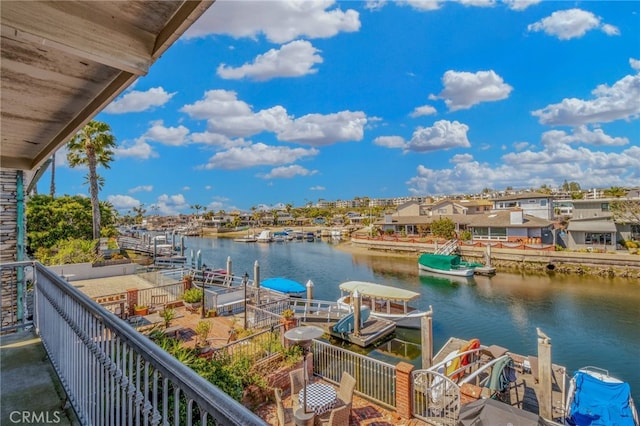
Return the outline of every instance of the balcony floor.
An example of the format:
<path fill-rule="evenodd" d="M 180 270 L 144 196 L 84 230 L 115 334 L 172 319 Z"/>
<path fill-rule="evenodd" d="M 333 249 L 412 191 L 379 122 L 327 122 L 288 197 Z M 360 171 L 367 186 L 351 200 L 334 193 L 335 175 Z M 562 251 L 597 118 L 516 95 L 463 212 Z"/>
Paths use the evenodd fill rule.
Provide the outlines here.
<path fill-rule="evenodd" d="M 79 424 L 72 410 L 63 408 L 65 399 L 64 392 L 53 368 L 48 359 L 44 348 L 39 337 L 32 331 L 28 331 L 0 336 L 0 424 L 29 423 L 33 424 L 54 423 L 58 425 L 75 425 Z"/>

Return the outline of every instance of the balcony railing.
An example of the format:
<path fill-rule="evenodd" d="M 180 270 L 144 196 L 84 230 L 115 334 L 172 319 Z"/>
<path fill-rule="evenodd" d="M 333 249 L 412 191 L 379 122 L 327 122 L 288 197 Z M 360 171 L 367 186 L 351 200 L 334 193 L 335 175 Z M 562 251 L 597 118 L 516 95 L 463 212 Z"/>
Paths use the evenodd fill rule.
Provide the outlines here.
<path fill-rule="evenodd" d="M 27 289 L 27 282 L 33 283 L 33 323 L 79 421 L 83 424 L 156 424 L 189 425 L 195 424 L 254 425 L 267 424 L 221 390 L 172 357 L 149 340 L 38 262 L 21 262 L 0 265 L 2 276 L 22 277 L 15 284 L 21 293 Z M 22 312 L 21 326 L 29 325 L 29 314 Z M 3 325 L 3 331 L 13 327 Z"/>

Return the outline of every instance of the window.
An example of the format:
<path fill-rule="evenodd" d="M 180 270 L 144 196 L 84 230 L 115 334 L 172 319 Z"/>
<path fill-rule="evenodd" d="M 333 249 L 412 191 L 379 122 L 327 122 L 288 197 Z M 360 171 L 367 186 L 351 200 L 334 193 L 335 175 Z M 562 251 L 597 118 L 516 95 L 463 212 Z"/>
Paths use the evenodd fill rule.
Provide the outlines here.
<path fill-rule="evenodd" d="M 606 212 L 604 211 L 608 211 L 610 210 L 609 207 L 609 203 L 601 203 L 601 211 Z"/>
<path fill-rule="evenodd" d="M 486 227 L 475 227 L 473 230 L 473 235 L 476 236 L 488 236 L 489 234 L 489 229 Z"/>
<path fill-rule="evenodd" d="M 490 235 L 493 237 L 506 237 L 507 235 L 507 229 L 504 227 L 492 227 L 490 231 Z"/>
<path fill-rule="evenodd" d="M 611 233 L 585 233 L 585 244 L 606 245 L 611 245 Z"/>
<path fill-rule="evenodd" d="M 540 201 L 540 205 L 544 207 L 545 206 L 547 205 L 547 200 L 544 200 L 544 199 Z"/>

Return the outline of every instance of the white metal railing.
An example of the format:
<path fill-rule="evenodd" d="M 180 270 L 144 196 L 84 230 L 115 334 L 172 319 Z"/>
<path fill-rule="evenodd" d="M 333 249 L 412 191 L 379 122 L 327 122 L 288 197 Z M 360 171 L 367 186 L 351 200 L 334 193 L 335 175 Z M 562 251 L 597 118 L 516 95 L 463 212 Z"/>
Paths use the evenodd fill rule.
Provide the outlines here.
<path fill-rule="evenodd" d="M 314 374 L 322 377 L 328 381 L 338 384 L 341 378 L 342 372 L 346 371 L 356 379 L 355 391 L 381 405 L 393 409 L 396 405 L 396 366 L 334 346 L 328 343 L 313 339 L 312 344 Z"/>
<path fill-rule="evenodd" d="M 231 397 L 165 352 L 159 349 L 155 344 L 39 263 L 35 262 L 30 264 L 34 269 L 33 280 L 35 286 L 34 315 L 36 329 L 73 408 L 81 424 L 207 424 L 212 421 L 223 425 L 258 425 L 266 423 Z M 7 267 L 1 265 L 3 272 Z"/>
<path fill-rule="evenodd" d="M 412 415 L 431 424 L 446 426 L 453 426 L 458 424 L 459 415 L 461 404 L 460 390 L 456 383 L 444 375 L 432 370 L 414 370 L 411 375 L 413 389 L 412 390 Z"/>
<path fill-rule="evenodd" d="M 458 240 L 456 239 L 450 239 L 452 240 L 448 240 L 445 244 L 434 251 L 434 254 L 450 255 L 452 253 L 458 248 Z"/>
<path fill-rule="evenodd" d="M 303 321 L 316 320 L 320 320 L 328 322 L 339 320 L 344 316 L 349 314 L 351 310 L 345 309 L 340 307 L 337 302 L 326 301 L 311 299 L 301 299 L 291 298 L 289 301 L 289 308 L 295 312 L 297 316 L 301 317 Z"/>

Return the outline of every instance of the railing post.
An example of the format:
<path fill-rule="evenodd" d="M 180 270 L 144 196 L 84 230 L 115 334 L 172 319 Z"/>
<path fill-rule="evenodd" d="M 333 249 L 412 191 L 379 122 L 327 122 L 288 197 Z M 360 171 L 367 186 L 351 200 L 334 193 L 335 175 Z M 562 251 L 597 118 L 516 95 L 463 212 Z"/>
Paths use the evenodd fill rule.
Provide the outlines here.
<path fill-rule="evenodd" d="M 398 415 L 406 419 L 411 418 L 412 416 L 412 383 L 411 374 L 414 369 L 414 366 L 405 362 L 400 362 L 396 367 L 396 408 Z"/>
<path fill-rule="evenodd" d="M 130 316 L 134 315 L 134 306 L 138 304 L 138 294 L 139 290 L 136 288 L 126 289 L 127 295 L 128 313 Z"/>

